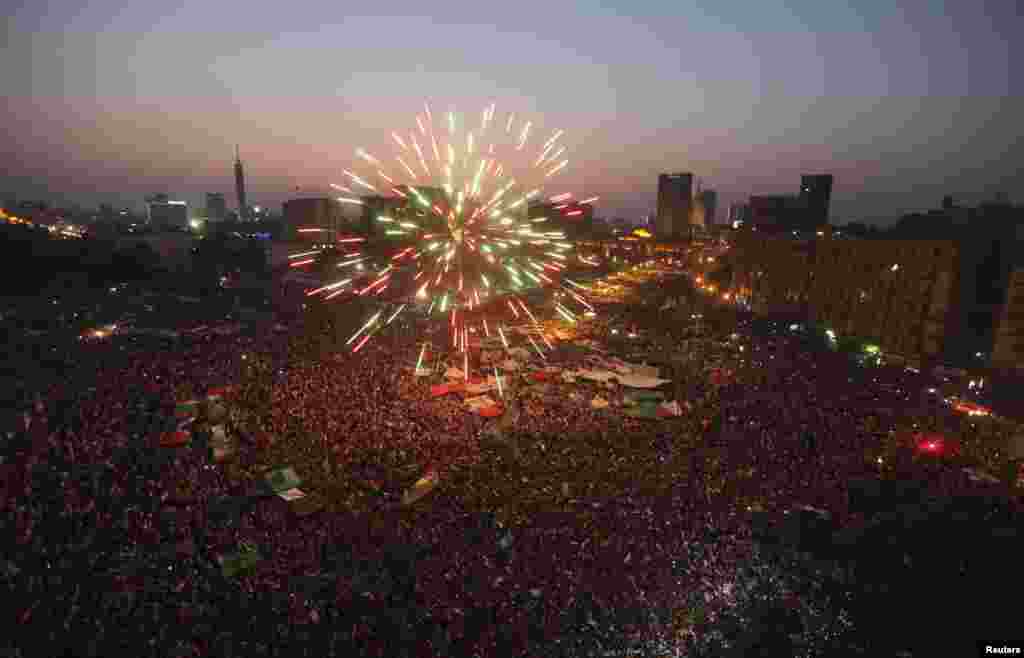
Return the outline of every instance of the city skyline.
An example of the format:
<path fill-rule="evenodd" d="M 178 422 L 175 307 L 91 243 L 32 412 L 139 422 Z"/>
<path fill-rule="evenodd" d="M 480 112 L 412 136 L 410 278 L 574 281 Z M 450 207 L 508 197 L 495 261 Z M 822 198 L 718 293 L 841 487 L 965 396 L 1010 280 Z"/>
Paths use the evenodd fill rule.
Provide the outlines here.
<path fill-rule="evenodd" d="M 802 172 L 834 174 L 832 221 L 894 219 L 906 212 L 935 208 L 945 193 L 968 205 L 1005 193 L 1019 203 L 1024 157 L 1016 118 L 1023 107 L 1011 36 L 1019 22 L 1013 2 L 986 2 L 971 6 L 869 3 L 856 10 L 795 1 L 757 7 L 719 2 L 711 10 L 692 3 L 593 8 L 444 6 L 430 19 L 412 6 L 396 6 L 411 16 L 342 15 L 337 7 L 311 2 L 310 11 L 187 3 L 172 10 L 144 1 L 127 10 L 108 1 L 73 11 L 46 2 L 16 10 L 8 23 L 5 49 L 21 56 L 4 58 L 5 133 L 0 147 L 10 165 L 0 180 L 0 198 L 47 199 L 57 204 L 142 206 L 145 195 L 165 190 L 199 208 L 207 192 L 231 193 L 233 144 L 245 144 L 246 188 L 250 201 L 276 208 L 300 189 L 311 195 L 326 194 L 359 145 L 372 149 L 426 102 L 471 113 L 488 104 L 535 118 L 544 130 L 564 128 L 573 161 L 562 183 L 548 191 L 600 197 L 599 215 L 638 218 L 655 209 L 658 173 L 690 170 L 718 193 L 720 209 L 754 195 L 787 193 Z M 233 31 L 212 30 L 211 25 L 233 25 Z"/>

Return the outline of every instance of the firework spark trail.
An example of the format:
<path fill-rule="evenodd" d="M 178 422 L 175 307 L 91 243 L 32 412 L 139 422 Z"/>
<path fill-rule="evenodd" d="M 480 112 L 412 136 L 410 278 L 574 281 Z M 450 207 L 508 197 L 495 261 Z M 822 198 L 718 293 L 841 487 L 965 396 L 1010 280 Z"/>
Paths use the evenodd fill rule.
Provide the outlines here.
<path fill-rule="evenodd" d="M 461 318 L 457 312 L 494 313 L 489 302 L 533 286 L 556 285 L 568 262 L 590 262 L 580 256 L 568 261 L 566 253 L 574 246 L 558 231 L 543 233 L 533 228 L 549 217 L 529 219 L 524 211 L 528 203 L 544 194 L 540 185 L 524 192 L 509 171 L 521 171 L 542 183 L 567 167 L 568 160 L 559 160 L 566 147 L 558 144 L 565 131 L 556 129 L 540 144 L 531 145 L 532 120 L 517 124 L 515 113 L 508 113 L 503 137 L 499 128 L 490 136 L 490 124 L 495 118 L 496 106 L 493 102 L 480 113 L 478 127 L 468 113 L 460 117 L 453 108 L 441 115 L 443 145 L 438 140 L 430 105 L 424 102 L 422 114 L 415 114 L 413 130 L 389 132 L 397 150 L 391 155 L 408 177 L 406 184 L 386 170 L 382 161 L 360 146 L 355 156 L 371 168 L 369 173 L 387 184 L 384 190 L 409 203 L 375 219 L 388 227 L 383 234 L 405 242 L 385 262 L 403 265 L 399 271 L 390 266 L 374 273 L 362 263 L 382 257 L 360 249 L 343 254 L 338 267 L 358 266 L 360 272 L 351 278 L 315 289 L 311 294 L 327 293 L 326 300 L 350 289 L 355 297 L 394 289 L 409 300 L 382 324 L 378 312 L 349 340 L 350 344 L 365 333 L 356 350 L 418 300 L 425 305 L 429 299 L 428 317 L 437 306 L 442 313 L 452 311 L 453 346 L 467 350 L 470 317 Z M 532 311 L 519 299 L 515 305 L 510 299 L 507 306 L 518 320 L 520 310 L 527 314 L 544 342 L 551 347 Z M 380 195 L 379 189 L 364 176 L 343 169 L 352 185 Z M 349 187 L 331 184 L 332 188 L 351 196 L 337 198 L 339 202 L 367 206 Z M 572 322 L 576 315 L 562 303 L 555 304 L 555 313 Z M 313 264 L 320 252 L 307 252 L 291 266 Z M 486 300 L 472 284 L 466 287 L 466 275 L 480 278 Z M 414 271 L 411 290 L 400 270 Z M 592 309 L 579 294 L 569 294 L 574 301 Z M 550 200 L 571 200 L 572 194 L 562 194 Z M 491 336 L 486 318 L 482 319 L 485 334 Z M 420 250 L 407 244 L 412 239 L 420 242 Z M 437 167 L 428 165 L 428 154 L 432 154 Z M 500 279 L 492 283 L 487 274 Z"/>

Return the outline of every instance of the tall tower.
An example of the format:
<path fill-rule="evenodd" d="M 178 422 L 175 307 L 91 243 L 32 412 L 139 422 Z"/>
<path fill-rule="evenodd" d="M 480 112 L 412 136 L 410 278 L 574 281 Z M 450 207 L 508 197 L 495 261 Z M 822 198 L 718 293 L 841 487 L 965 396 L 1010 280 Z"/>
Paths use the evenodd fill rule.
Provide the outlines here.
<path fill-rule="evenodd" d="M 657 207 L 655 225 L 656 233 L 663 237 L 682 237 L 688 229 L 691 213 L 693 181 L 694 177 L 692 173 L 659 174 L 658 183 Z"/>
<path fill-rule="evenodd" d="M 236 144 L 236 160 L 234 166 L 236 189 L 239 211 L 239 220 L 246 221 L 249 215 L 246 197 L 243 165 L 240 159 L 238 147 Z"/>

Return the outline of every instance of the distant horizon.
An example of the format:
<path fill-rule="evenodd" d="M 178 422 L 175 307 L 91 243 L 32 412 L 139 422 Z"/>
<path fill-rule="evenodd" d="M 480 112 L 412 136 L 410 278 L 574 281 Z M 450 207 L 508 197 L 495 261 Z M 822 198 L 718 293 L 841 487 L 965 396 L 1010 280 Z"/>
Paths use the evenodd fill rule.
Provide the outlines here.
<path fill-rule="evenodd" d="M 82 5 L 44 1 L 18 4 L 5 23 L 0 146 L 6 166 L 0 181 L 0 196 L 93 206 L 103 203 L 139 208 L 145 195 L 164 191 L 197 206 L 208 191 L 234 198 L 232 166 L 237 143 L 246 166 L 247 190 L 254 204 L 278 207 L 296 187 L 325 194 L 362 147 L 389 157 L 390 132 L 412 130 L 425 102 L 472 117 L 491 104 L 534 122 L 534 140 L 563 128 L 568 165 L 547 191 L 600 197 L 599 215 L 637 217 L 654 211 L 658 173 L 689 170 L 718 192 L 720 210 L 752 195 L 797 193 L 801 173 L 833 173 L 832 214 L 839 222 L 862 221 L 884 225 L 905 214 L 935 208 L 948 193 L 967 206 L 1024 189 L 1024 140 L 1020 139 L 1024 103 L 1019 62 L 1023 60 L 1019 3 L 1003 0 L 970 3 L 868 0 L 824 5 L 809 0 L 644 2 L 475 4 L 457 1 L 430 7 L 400 0 L 383 7 L 310 1 L 301 13 L 286 5 L 256 6 L 236 0 L 213 3 L 96 0 Z"/>
<path fill-rule="evenodd" d="M 146 211 L 144 199 L 133 199 L 126 203 L 106 201 L 90 204 L 72 201 L 59 203 L 47 198 L 23 198 L 16 195 L 0 195 L 0 208 L 8 201 L 23 203 L 45 202 L 52 209 L 85 212 L 99 212 L 101 204 L 108 204 L 115 210 L 126 210 L 143 215 Z M 922 214 L 941 209 L 942 196 L 929 206 L 905 210 L 894 214 L 875 217 L 838 217 L 830 211 L 829 225 L 843 225 L 851 223 L 861 223 L 888 228 L 905 216 L 917 213 Z M 280 203 L 250 202 L 250 207 L 259 207 L 271 215 L 281 216 L 283 203 L 290 199 L 307 197 L 324 198 L 334 198 L 338 193 L 321 190 L 305 192 L 301 191 L 285 197 Z M 636 223 L 642 222 L 645 217 L 654 214 L 655 209 L 626 211 L 617 213 L 602 211 L 600 201 L 593 203 L 595 219 L 609 220 L 624 219 Z M 997 195 L 1006 193 L 996 192 L 991 197 L 979 198 L 969 202 L 962 198 L 951 195 L 957 207 L 975 207 L 1000 200 Z M 205 209 L 205 191 L 197 202 L 169 192 L 155 191 L 146 195 L 165 193 L 173 200 L 185 201 L 190 208 Z M 723 207 L 720 202 L 716 210 L 715 224 L 724 224 L 730 207 Z M 224 193 L 229 214 L 237 211 L 237 200 L 233 203 L 230 194 Z M 1007 194 L 1004 201 L 1019 207 L 1022 203 Z M 773 192 L 767 194 L 797 194 L 791 191 Z M 253 189 L 247 176 L 247 190 Z"/>

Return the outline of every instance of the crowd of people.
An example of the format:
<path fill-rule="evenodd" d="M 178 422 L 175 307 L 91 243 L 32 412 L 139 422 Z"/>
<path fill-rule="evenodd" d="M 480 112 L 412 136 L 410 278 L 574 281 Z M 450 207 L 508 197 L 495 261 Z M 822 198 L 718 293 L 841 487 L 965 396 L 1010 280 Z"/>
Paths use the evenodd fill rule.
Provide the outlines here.
<path fill-rule="evenodd" d="M 420 344 L 375 339 L 357 354 L 323 348 L 337 342 L 337 328 L 290 315 L 288 332 L 264 328 L 232 335 L 188 334 L 166 345 L 145 337 L 68 346 L 57 382 L 27 392 L 4 445 L 2 515 L 13 541 L 4 547 L 4 599 L 18 630 L 0 641 L 11 655 L 97 655 L 429 655 L 718 655 L 731 646 L 775 647 L 773 655 L 838 655 L 855 643 L 849 611 L 832 596 L 795 582 L 761 554 L 752 531 L 752 514 L 782 515 L 803 504 L 845 523 L 858 520 L 846 494 L 849 479 L 920 467 L 913 445 L 898 444 L 915 429 L 963 433 L 966 448 L 991 460 L 996 439 L 975 434 L 946 409 L 919 406 L 919 382 L 899 371 L 861 373 L 733 314 L 702 326 L 684 365 L 674 366 L 671 395 L 686 395 L 687 414 L 653 421 L 623 416 L 623 391 L 612 384 L 553 379 L 537 387 L 509 370 L 505 406 L 514 423 L 477 417 L 458 396 L 432 396 L 437 377 L 414 377 Z M 697 336 L 681 313 L 668 322 L 652 305 L 626 299 L 596 300 L 598 317 L 577 329 L 577 337 L 614 344 L 617 328 L 626 327 L 652 355 Z M 159 436 L 175 427 L 174 405 L 226 386 L 234 450 L 224 463 L 210 458 L 203 417 L 193 427 L 192 445 L 162 448 Z M 255 488 L 269 470 L 289 466 L 300 476 L 304 507 Z M 245 545 L 261 556 L 252 568 L 227 577 L 220 563 Z M 958 468 L 928 480 L 954 494 L 974 486 Z M 406 505 L 402 494 L 427 473 L 439 483 L 431 495 Z M 523 373 L 576 358 L 558 347 Z M 701 316 L 720 314 L 680 283 Z M 604 409 L 590 403 L 599 395 L 611 403 Z M 711 369 L 730 375 L 712 380 Z"/>

